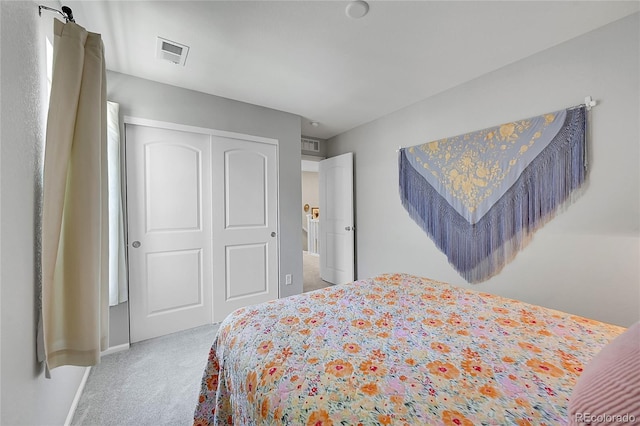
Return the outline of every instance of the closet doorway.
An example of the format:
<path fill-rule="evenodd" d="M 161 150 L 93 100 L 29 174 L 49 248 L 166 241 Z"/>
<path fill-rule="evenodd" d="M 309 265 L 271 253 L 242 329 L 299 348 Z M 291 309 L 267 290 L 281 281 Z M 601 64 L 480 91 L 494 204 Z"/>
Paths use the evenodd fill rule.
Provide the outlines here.
<path fill-rule="evenodd" d="M 237 308 L 278 298 L 278 240 L 277 141 L 249 136 L 187 128 L 175 125 L 131 119 L 125 124 L 126 142 L 128 242 L 130 297 L 129 304 L 131 343 L 219 321 Z"/>

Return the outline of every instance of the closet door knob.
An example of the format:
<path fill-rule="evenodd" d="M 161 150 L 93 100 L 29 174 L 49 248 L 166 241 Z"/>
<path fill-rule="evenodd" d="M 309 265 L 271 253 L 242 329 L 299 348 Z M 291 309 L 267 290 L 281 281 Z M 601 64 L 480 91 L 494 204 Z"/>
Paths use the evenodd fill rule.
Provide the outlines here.
<path fill-rule="evenodd" d="M 141 245 L 142 244 L 138 241 L 134 241 L 132 244 L 133 248 L 139 248 Z"/>
<path fill-rule="evenodd" d="M 275 237 L 276 236 L 276 232 L 271 232 L 271 237 Z"/>

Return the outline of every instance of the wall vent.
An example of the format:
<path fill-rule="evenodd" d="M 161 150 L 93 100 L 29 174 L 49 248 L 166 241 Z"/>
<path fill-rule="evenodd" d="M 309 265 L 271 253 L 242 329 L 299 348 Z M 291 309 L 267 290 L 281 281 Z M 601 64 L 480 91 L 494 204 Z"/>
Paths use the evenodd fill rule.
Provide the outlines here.
<path fill-rule="evenodd" d="M 157 42 L 156 57 L 160 59 L 184 66 L 185 64 L 187 55 L 189 50 L 188 46 L 184 45 L 158 37 Z"/>
<path fill-rule="evenodd" d="M 303 151 L 318 152 L 320 151 L 320 141 L 312 139 L 306 138 L 301 138 L 301 143 L 302 149 Z"/>

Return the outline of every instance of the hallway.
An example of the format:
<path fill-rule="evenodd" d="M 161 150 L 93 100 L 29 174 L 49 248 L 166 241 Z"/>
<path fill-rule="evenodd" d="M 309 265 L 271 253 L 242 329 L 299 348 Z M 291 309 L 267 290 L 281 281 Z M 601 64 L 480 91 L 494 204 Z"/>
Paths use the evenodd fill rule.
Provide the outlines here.
<path fill-rule="evenodd" d="M 303 251 L 303 292 L 307 292 L 327 287 L 331 285 L 329 282 L 323 281 L 320 277 L 319 263 L 320 257 L 317 255 L 308 253 L 307 251 Z"/>

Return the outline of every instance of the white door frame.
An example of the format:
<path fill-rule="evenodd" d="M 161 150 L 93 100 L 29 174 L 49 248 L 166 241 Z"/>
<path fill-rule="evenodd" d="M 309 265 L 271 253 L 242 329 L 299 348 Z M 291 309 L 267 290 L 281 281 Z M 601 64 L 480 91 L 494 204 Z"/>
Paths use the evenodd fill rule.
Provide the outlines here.
<path fill-rule="evenodd" d="M 198 133 L 235 139 L 240 139 L 276 145 L 279 145 L 279 141 L 276 139 L 234 132 L 225 131 L 201 127 L 186 125 L 175 123 L 155 120 L 128 116 L 123 116 L 123 124 L 128 124 L 153 127 L 161 129 L 174 130 L 193 133 Z"/>
<path fill-rule="evenodd" d="M 276 147 L 276 178 L 277 194 L 278 200 L 280 200 L 279 169 L 279 140 L 265 137 L 240 133 L 182 124 L 156 120 L 130 116 L 123 116 L 123 126 L 127 124 L 134 125 L 153 127 L 161 129 L 203 134 L 208 135 L 275 145 Z M 280 275 L 281 265 L 280 223 L 279 204 L 277 205 L 277 228 L 276 235 L 278 247 L 277 255 L 278 257 L 278 297 L 280 297 L 281 291 Z M 128 208 L 126 204 L 126 172 L 123 179 L 124 185 L 124 212 L 125 220 L 127 220 Z M 125 222 L 125 239 L 128 248 L 129 241 L 128 238 L 128 227 Z M 130 322 L 130 313 L 127 313 Z"/>

